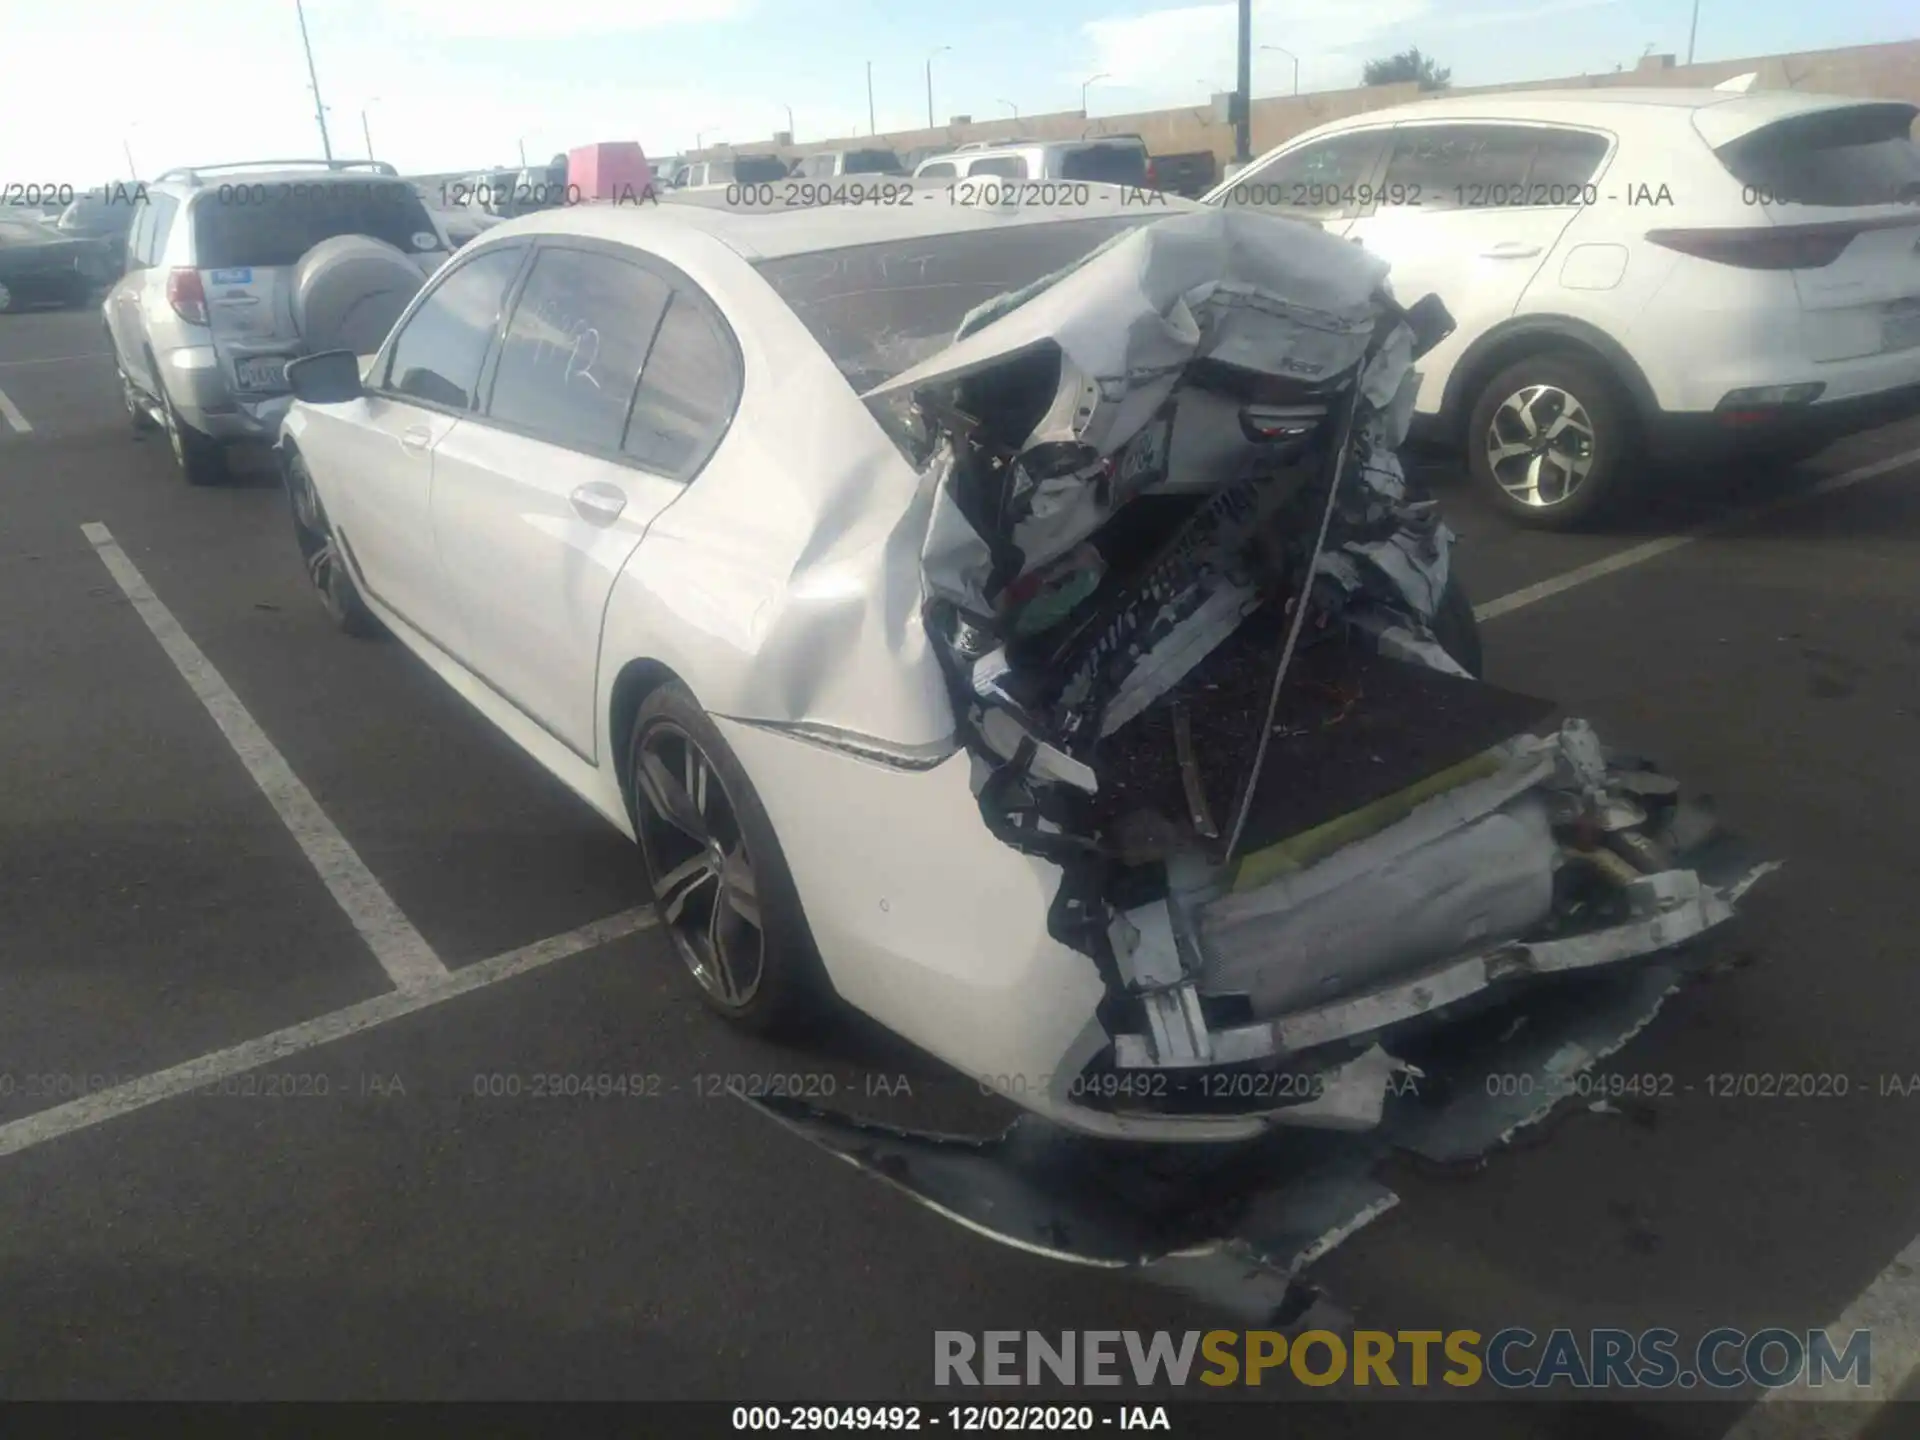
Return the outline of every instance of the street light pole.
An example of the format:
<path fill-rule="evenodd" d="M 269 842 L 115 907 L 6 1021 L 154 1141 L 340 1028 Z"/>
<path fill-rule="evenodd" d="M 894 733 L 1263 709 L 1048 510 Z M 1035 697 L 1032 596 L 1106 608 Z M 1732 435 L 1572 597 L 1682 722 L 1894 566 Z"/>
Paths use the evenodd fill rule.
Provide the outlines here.
<path fill-rule="evenodd" d="M 792 109 L 790 105 L 783 105 L 787 115 L 788 121 L 788 133 L 790 141 L 795 131 L 795 127 Z"/>
<path fill-rule="evenodd" d="M 1689 41 L 1687 53 L 1687 63 L 1690 67 L 1694 62 L 1695 42 L 1699 12 L 1699 0 L 1694 0 L 1689 35 Z"/>
<path fill-rule="evenodd" d="M 926 80 L 928 124 L 929 129 L 936 128 L 933 92 L 931 73 L 931 61 L 935 55 L 950 50 L 951 46 L 941 46 L 929 53 L 926 63 Z"/>
<path fill-rule="evenodd" d="M 130 147 L 130 141 L 123 137 L 123 150 L 128 166 L 130 179 L 137 183 L 139 178 L 137 168 Z"/>
<path fill-rule="evenodd" d="M 315 116 L 320 128 L 324 158 L 330 163 L 333 159 L 323 106 L 301 0 L 296 0 L 296 10 L 302 37 L 303 46 L 315 103 Z"/>
<path fill-rule="evenodd" d="M 870 59 L 866 64 L 867 74 L 867 91 L 869 103 L 869 115 L 870 135 L 877 135 L 877 127 L 875 117 L 873 89 L 873 63 Z"/>
<path fill-rule="evenodd" d="M 1262 44 L 1259 48 L 1263 51 L 1273 51 L 1289 58 L 1292 63 L 1292 94 L 1297 97 L 1299 93 L 1299 62 L 1298 57 L 1282 47 Z"/>
<path fill-rule="evenodd" d="M 370 161 L 376 157 L 371 139 L 368 118 L 368 110 L 364 105 L 360 112 L 360 117 L 362 122 L 363 136 L 366 147 L 367 157 Z M 379 97 L 371 97 L 367 103 L 368 107 L 378 102 Z"/>
<path fill-rule="evenodd" d="M 1100 80 L 1112 77 L 1107 71 L 1090 77 L 1082 83 L 1081 110 L 1081 115 L 1084 120 L 1087 116 L 1087 93 L 1090 86 Z"/>
<path fill-rule="evenodd" d="M 1008 107 L 1013 118 L 1017 120 L 1019 117 L 1019 111 L 1017 106 L 1011 101 L 1001 98 L 998 102 Z"/>
<path fill-rule="evenodd" d="M 1235 159 L 1238 164 L 1245 165 L 1250 161 L 1250 108 L 1252 43 L 1251 38 L 1251 14 L 1252 0 L 1238 0 L 1238 65 L 1237 74 Z"/>

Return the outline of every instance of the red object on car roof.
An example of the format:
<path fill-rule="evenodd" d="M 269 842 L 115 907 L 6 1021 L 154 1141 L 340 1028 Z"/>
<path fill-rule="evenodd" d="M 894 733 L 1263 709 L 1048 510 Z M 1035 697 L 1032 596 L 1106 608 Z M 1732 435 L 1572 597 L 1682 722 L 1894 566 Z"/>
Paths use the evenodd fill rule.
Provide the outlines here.
<path fill-rule="evenodd" d="M 653 183 L 653 170 L 639 143 L 630 141 L 614 141 L 576 147 L 568 152 L 567 185 L 579 201 L 605 201 L 633 203 L 646 197 Z"/>

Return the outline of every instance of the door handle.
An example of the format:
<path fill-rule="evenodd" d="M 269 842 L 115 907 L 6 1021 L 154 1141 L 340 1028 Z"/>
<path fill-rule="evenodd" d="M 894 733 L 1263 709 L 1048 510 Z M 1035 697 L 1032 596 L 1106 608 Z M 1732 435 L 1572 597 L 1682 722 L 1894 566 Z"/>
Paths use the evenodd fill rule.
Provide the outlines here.
<path fill-rule="evenodd" d="M 411 452 L 422 453 L 428 449 L 432 440 L 431 430 L 423 426 L 413 426 L 401 433 L 400 440 L 401 447 Z"/>
<path fill-rule="evenodd" d="M 578 487 L 571 493 L 570 501 L 577 514 L 589 523 L 601 526 L 611 525 L 622 512 L 627 502 L 626 494 L 619 487 L 607 482 L 592 482 Z"/>
<path fill-rule="evenodd" d="M 1502 242 L 1482 251 L 1480 257 L 1497 259 L 1512 258 L 1529 258 L 1541 254 L 1541 247 L 1534 245 L 1527 245 L 1521 242 Z"/>

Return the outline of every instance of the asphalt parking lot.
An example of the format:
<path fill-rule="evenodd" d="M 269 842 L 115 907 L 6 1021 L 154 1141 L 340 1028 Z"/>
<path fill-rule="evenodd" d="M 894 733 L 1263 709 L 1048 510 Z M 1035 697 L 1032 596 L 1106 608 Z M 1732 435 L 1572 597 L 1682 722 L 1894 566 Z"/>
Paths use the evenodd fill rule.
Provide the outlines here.
<path fill-rule="evenodd" d="M 282 495 L 262 465 L 222 489 L 189 489 L 156 439 L 130 437 L 96 312 L 0 316 L 0 1103 L 0 1398 L 925 1398 L 935 1329 L 1204 1329 L 1215 1318 L 1183 1295 L 1014 1252 L 953 1225 L 787 1135 L 701 1077 L 824 1069 L 853 1107 L 941 1128 L 992 1130 L 1007 1113 L 926 1058 L 849 1023 L 804 1053 L 742 1039 L 706 1014 L 647 921 L 628 844 L 508 745 L 396 644 L 352 642 L 331 630 L 297 563 Z M 1396 1173 L 1402 1203 L 1320 1264 L 1314 1278 L 1368 1324 L 1394 1328 L 1818 1326 L 1866 1314 L 1876 1327 L 1875 1377 L 1901 1383 L 1920 1351 L 1902 1254 L 1920 1231 L 1920 994 L 1914 886 L 1920 853 L 1920 422 L 1852 438 L 1796 469 L 1715 474 L 1657 500 L 1629 529 L 1566 537 L 1517 532 L 1441 473 L 1470 591 L 1485 603 L 1489 678 L 1558 700 L 1614 742 L 1655 756 L 1787 868 L 1756 891 L 1720 974 L 1679 994 L 1612 1068 L 1676 1076 L 1675 1094 L 1624 1115 L 1573 1110 L 1472 1174 Z M 391 904 L 383 942 L 446 971 L 400 993 L 330 888 L 370 883 Z M 1846 1075 L 1844 1098 L 1715 1098 L 1706 1077 L 1729 1073 Z M 1633 1433 L 1717 1436 L 1738 1412 L 1640 1402 Z M 535 1076 L 662 1076 L 658 1095 L 534 1097 Z M 1559 1435 L 1565 1416 L 1524 1405 L 1480 1434 Z M 181 1066 L 237 1048 L 215 1093 L 182 1094 Z M 111 557 L 129 562 L 161 608 L 131 600 Z M 235 740 L 215 720 L 235 706 L 258 729 Z M 205 669 L 182 674 L 181 635 Z"/>

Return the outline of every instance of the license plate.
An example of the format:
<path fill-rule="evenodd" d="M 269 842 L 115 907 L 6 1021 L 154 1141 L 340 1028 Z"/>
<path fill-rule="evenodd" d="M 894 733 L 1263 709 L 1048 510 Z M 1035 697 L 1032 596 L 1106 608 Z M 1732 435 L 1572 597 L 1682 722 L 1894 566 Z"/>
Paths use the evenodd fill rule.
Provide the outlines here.
<path fill-rule="evenodd" d="M 239 360 L 236 366 L 237 381 L 242 388 L 256 390 L 277 390 L 286 388 L 286 371 L 288 360 L 284 357 L 252 357 Z"/>
<path fill-rule="evenodd" d="M 1882 316 L 1882 351 L 1898 351 L 1920 346 L 1920 301 L 1904 301 L 1888 307 Z"/>

